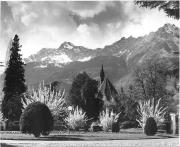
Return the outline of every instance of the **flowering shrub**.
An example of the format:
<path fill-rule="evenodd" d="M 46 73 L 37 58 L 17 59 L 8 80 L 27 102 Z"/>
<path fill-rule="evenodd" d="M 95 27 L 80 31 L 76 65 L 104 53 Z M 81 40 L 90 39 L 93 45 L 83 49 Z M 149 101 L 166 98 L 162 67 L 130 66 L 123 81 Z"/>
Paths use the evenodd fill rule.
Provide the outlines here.
<path fill-rule="evenodd" d="M 30 91 L 26 97 L 26 102 L 23 102 L 24 108 L 29 104 L 33 102 L 37 102 L 38 101 L 47 105 L 52 112 L 52 113 L 56 113 L 57 111 L 61 111 L 67 109 L 67 107 L 65 107 L 65 90 L 57 92 L 56 92 L 52 90 L 51 89 L 51 85 L 50 87 L 46 87 L 43 81 L 42 85 L 40 82 L 38 90 L 31 89 L 33 90 L 31 91 Z"/>
<path fill-rule="evenodd" d="M 107 108 L 106 111 L 102 111 L 100 114 L 99 121 L 100 119 L 100 125 L 104 126 L 103 127 L 103 130 L 106 131 L 110 130 L 112 128 L 112 124 L 118 121 L 118 120 L 120 113 L 116 114 L 113 113 L 113 111 L 109 111 Z"/>
<path fill-rule="evenodd" d="M 142 102 L 144 101 L 139 101 L 139 106 L 137 107 L 137 111 L 139 115 L 139 117 L 140 118 L 136 119 L 139 123 L 140 126 L 144 129 L 146 122 L 146 121 L 149 117 L 153 117 L 155 120 L 157 124 L 158 127 L 164 120 L 164 116 L 166 113 L 166 111 L 167 107 L 160 107 L 159 104 L 160 106 L 160 101 L 161 99 L 158 100 L 156 106 L 155 104 L 155 100 L 153 99 L 151 100 L 146 101 Z"/>
<path fill-rule="evenodd" d="M 69 128 L 69 129 L 76 130 L 82 129 L 85 128 L 86 124 L 86 123 L 88 120 L 86 116 L 86 114 L 87 113 L 83 112 L 84 111 L 80 108 L 77 107 L 75 108 L 71 111 L 66 119 L 65 119 Z"/>

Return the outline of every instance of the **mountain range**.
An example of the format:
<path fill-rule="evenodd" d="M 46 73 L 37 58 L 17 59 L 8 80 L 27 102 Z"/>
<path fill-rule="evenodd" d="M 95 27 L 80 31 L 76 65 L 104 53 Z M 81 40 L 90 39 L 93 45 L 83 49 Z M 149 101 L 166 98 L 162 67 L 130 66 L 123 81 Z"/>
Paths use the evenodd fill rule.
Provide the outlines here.
<path fill-rule="evenodd" d="M 81 71 L 85 71 L 92 77 L 99 80 L 99 72 L 103 64 L 106 75 L 117 87 L 122 84 L 128 79 L 133 71 L 134 67 L 141 65 L 144 61 L 148 59 L 159 58 L 165 58 L 168 60 L 168 64 L 173 64 L 174 59 L 179 62 L 179 28 L 174 25 L 170 24 L 166 24 L 160 28 L 156 31 L 144 36 L 136 38 L 132 37 L 133 36 L 126 38 L 124 37 L 110 45 L 108 45 L 103 48 L 92 49 L 86 48 L 82 46 L 77 46 L 70 42 L 65 42 L 61 44 L 58 48 L 44 48 L 35 54 L 31 55 L 27 58 L 23 59 L 26 64 L 25 69 L 25 76 L 28 87 L 36 87 L 40 82 L 45 81 L 45 83 L 50 83 L 54 81 L 59 81 L 62 85 L 64 87 L 68 89 L 72 82 L 74 77 Z"/>

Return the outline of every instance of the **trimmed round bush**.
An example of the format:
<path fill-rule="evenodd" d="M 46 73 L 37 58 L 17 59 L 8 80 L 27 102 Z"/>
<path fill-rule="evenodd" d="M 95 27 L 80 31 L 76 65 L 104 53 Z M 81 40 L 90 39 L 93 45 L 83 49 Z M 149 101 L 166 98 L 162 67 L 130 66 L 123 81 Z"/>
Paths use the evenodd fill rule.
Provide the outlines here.
<path fill-rule="evenodd" d="M 20 118 L 20 131 L 23 133 L 33 134 L 35 137 L 39 137 L 41 134 L 44 135 L 49 135 L 50 132 L 53 128 L 53 118 L 51 113 L 48 107 L 44 104 L 40 102 L 34 102 L 30 104 L 26 107 L 26 108 L 22 114 Z"/>
<path fill-rule="evenodd" d="M 146 122 L 145 126 L 144 131 L 146 135 L 151 136 L 155 135 L 157 132 L 157 124 L 154 118 L 153 117 L 149 117 L 146 121 Z"/>

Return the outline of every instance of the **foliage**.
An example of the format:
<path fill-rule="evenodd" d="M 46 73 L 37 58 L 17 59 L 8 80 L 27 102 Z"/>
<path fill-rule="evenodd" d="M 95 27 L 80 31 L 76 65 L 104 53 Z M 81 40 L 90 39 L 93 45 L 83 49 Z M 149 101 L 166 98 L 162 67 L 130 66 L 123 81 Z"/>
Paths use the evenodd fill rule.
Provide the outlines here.
<path fill-rule="evenodd" d="M 14 120 L 18 121 L 20 120 L 16 117 L 18 117 L 22 114 L 22 110 L 20 106 L 22 105 L 21 101 L 19 101 L 20 97 L 21 96 L 16 95 L 12 95 L 11 98 L 11 100 L 8 100 L 6 103 L 6 108 L 5 106 L 3 110 L 6 112 L 8 112 L 8 119 L 11 121 L 16 121 Z"/>
<path fill-rule="evenodd" d="M 157 102 L 161 97 L 161 106 L 163 107 L 167 107 L 168 105 L 168 111 L 172 111 L 173 110 L 177 112 L 177 107 L 176 105 L 178 101 L 178 97 L 173 97 L 173 93 L 170 93 L 167 89 L 167 69 L 171 68 L 172 66 L 168 67 L 165 63 L 166 60 L 160 60 L 155 58 L 152 60 L 146 60 L 146 62 L 137 67 L 134 73 L 134 81 L 130 84 L 132 85 L 127 85 L 127 87 L 122 87 L 119 91 L 118 109 L 121 110 L 123 116 L 120 118 L 124 121 L 135 121 L 138 116 L 137 108 L 139 100 L 143 101 L 147 101 L 151 99 L 155 99 L 153 100 Z"/>
<path fill-rule="evenodd" d="M 133 121 L 125 121 L 120 124 L 120 128 L 124 129 L 133 128 L 137 128 L 138 126 L 138 122 L 136 121 L 137 122 Z"/>
<path fill-rule="evenodd" d="M 121 115 L 121 120 L 120 120 L 121 122 L 126 121 L 132 121 L 136 122 L 137 115 L 138 115 L 137 111 L 137 107 L 138 103 L 136 101 L 137 98 L 134 95 L 134 87 L 132 87 L 132 85 L 127 88 L 123 88 L 122 86 L 119 92 L 119 96 L 118 103 L 116 111 L 118 112 L 122 112 Z"/>
<path fill-rule="evenodd" d="M 167 102 L 167 99 L 169 96 L 166 89 L 166 78 L 165 71 L 166 71 L 164 63 L 160 62 L 159 60 L 155 60 L 151 61 L 152 60 L 147 60 L 142 66 L 137 68 L 135 71 L 135 77 L 134 82 L 135 91 L 134 89 L 135 94 L 138 99 L 146 99 L 146 100 L 154 98 L 155 100 L 159 100 L 157 99 L 162 98 L 162 102 L 165 106 Z"/>
<path fill-rule="evenodd" d="M 106 110 L 101 112 L 99 118 L 100 122 L 100 126 L 101 124 L 103 126 L 103 130 L 106 131 L 110 130 L 112 128 L 112 124 L 115 122 L 117 122 L 119 117 L 120 113 L 116 114 L 113 113 L 113 111 L 109 111 L 107 108 Z"/>
<path fill-rule="evenodd" d="M 97 120 L 96 122 L 92 122 L 92 124 L 90 125 L 90 129 L 93 133 L 94 132 L 102 131 L 103 128 L 102 127 Z"/>
<path fill-rule="evenodd" d="M 36 90 L 32 89 L 26 96 L 26 101 L 24 102 L 23 103 L 24 108 L 28 107 L 26 106 L 33 102 L 38 102 L 36 101 L 43 103 L 47 105 L 51 112 L 53 116 L 55 122 L 60 124 L 62 125 L 61 128 L 63 128 L 65 127 L 65 123 L 64 119 L 68 116 L 68 112 L 67 107 L 65 101 L 65 97 L 66 95 L 65 90 L 58 90 L 60 91 L 54 90 L 51 86 L 51 84 L 49 87 L 44 85 L 44 81 L 42 84 L 39 84 L 39 88 Z"/>
<path fill-rule="evenodd" d="M 67 107 L 65 103 L 65 97 L 66 95 L 65 90 L 60 90 L 55 92 L 54 89 L 53 91 L 50 84 L 50 87 L 45 86 L 43 81 L 42 85 L 40 82 L 39 87 L 37 90 L 32 89 L 26 96 L 26 101 L 24 102 L 23 103 L 24 108 L 28 105 L 33 102 L 37 102 L 38 101 L 42 103 L 46 104 L 51 111 L 53 115 L 55 115 L 61 113 L 67 113 Z"/>
<path fill-rule="evenodd" d="M 168 15 L 166 16 L 172 17 L 176 19 L 179 19 L 179 1 L 146 1 L 148 0 L 144 1 L 140 1 L 138 0 L 134 2 L 136 3 L 134 4 L 140 5 L 140 7 L 144 7 L 152 9 L 155 8 L 159 8 L 157 9 L 162 10 Z"/>
<path fill-rule="evenodd" d="M 7 121 L 3 123 L 6 123 L 6 127 L 3 128 L 9 131 L 19 131 L 19 121 Z"/>
<path fill-rule="evenodd" d="M 157 131 L 157 125 L 155 119 L 153 117 L 149 117 L 146 122 L 144 130 L 144 133 L 149 136 L 155 135 Z"/>
<path fill-rule="evenodd" d="M 112 125 L 112 132 L 119 132 L 120 128 L 119 123 L 115 122 L 113 122 Z"/>
<path fill-rule="evenodd" d="M 157 124 L 158 127 L 164 120 L 164 116 L 166 113 L 166 111 L 167 107 L 166 107 L 161 106 L 160 108 L 160 103 L 161 99 L 158 100 L 156 104 L 154 99 L 146 101 L 145 101 L 144 102 L 140 100 L 139 103 L 139 107 L 138 105 L 137 110 L 139 114 L 139 118 L 136 120 L 138 121 L 140 126 L 144 129 L 144 127 L 148 118 L 151 117 L 153 117 L 155 120 Z"/>
<path fill-rule="evenodd" d="M 88 120 L 85 112 L 83 112 L 83 110 L 77 106 L 77 107 L 72 110 L 72 112 L 70 112 L 68 116 L 65 120 L 66 121 L 69 128 L 69 129 L 76 130 L 77 130 L 85 128 L 86 124 L 86 123 Z"/>
<path fill-rule="evenodd" d="M 169 113 L 167 112 L 164 117 L 165 119 L 164 123 L 165 125 L 165 129 L 167 134 L 171 134 L 172 133 L 171 124 L 172 126 L 171 122 L 172 123 L 171 121 L 171 117 Z"/>
<path fill-rule="evenodd" d="M 87 78 L 89 78 L 89 77 L 86 72 L 82 72 L 84 73 L 79 73 L 74 79 L 70 90 L 69 92 L 69 96 L 67 100 L 67 102 L 71 105 L 75 106 L 75 107 L 77 106 L 82 107 L 83 101 L 83 99 L 81 97 L 81 90 L 83 86 L 84 85 Z"/>
<path fill-rule="evenodd" d="M 21 116 L 20 121 L 20 130 L 23 134 L 24 133 L 34 134 L 35 137 L 39 137 L 41 133 L 43 135 L 48 135 L 49 133 L 53 128 L 53 118 L 51 113 L 48 107 L 44 104 L 40 102 L 34 102 L 30 104 L 29 104 L 24 111 Z"/>
<path fill-rule="evenodd" d="M 20 49 L 21 45 L 19 45 L 19 39 L 18 35 L 15 35 L 15 36 L 12 43 L 12 47 L 10 49 L 10 53 L 11 51 L 9 62 L 6 64 L 8 65 L 5 71 L 4 88 L 3 87 L 4 97 L 2 103 L 2 111 L 5 118 L 12 120 L 19 120 L 20 116 L 21 115 L 23 106 L 21 102 L 22 98 L 24 101 L 24 97 L 22 95 L 26 90 L 25 80 L 24 75 L 24 64 L 22 61 L 21 54 L 19 54 Z"/>
<path fill-rule="evenodd" d="M 101 99 L 97 97 L 96 96 L 98 92 L 98 90 L 97 85 L 98 85 L 97 81 L 94 80 L 90 78 L 88 78 L 83 86 L 81 90 L 81 95 L 84 102 L 83 106 L 82 104 L 82 109 L 85 111 L 88 118 L 94 118 L 92 119 L 97 120 L 103 104 Z"/>
<path fill-rule="evenodd" d="M 88 118 L 92 118 L 96 120 L 98 119 L 98 116 L 100 111 L 102 107 L 102 102 L 100 98 L 98 96 L 97 98 L 98 88 L 98 82 L 91 78 L 84 72 L 78 74 L 73 81 L 69 94 L 68 101 L 69 104 L 75 106 L 75 107 L 77 106 L 81 108 L 85 111 Z"/>

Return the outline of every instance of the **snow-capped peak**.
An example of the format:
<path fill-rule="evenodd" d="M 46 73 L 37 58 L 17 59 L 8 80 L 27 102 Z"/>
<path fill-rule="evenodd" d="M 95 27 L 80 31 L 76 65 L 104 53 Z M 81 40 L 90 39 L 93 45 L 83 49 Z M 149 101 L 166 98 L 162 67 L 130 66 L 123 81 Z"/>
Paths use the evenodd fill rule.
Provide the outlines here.
<path fill-rule="evenodd" d="M 66 42 L 65 40 L 65 42 L 61 44 L 60 49 L 64 48 L 67 49 L 73 49 L 74 47 L 74 45 L 70 42 Z"/>
<path fill-rule="evenodd" d="M 90 55 L 89 57 L 85 57 L 78 60 L 78 61 L 82 62 L 89 61 L 92 57 Z"/>
<path fill-rule="evenodd" d="M 41 58 L 42 63 L 44 61 L 48 61 L 50 63 L 60 63 L 65 64 L 73 61 L 65 54 L 64 53 L 57 55 L 53 55 L 46 57 Z"/>

